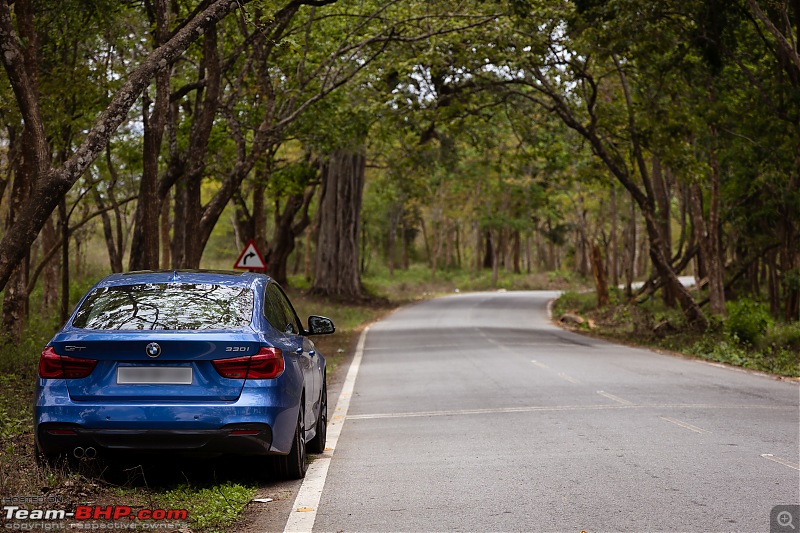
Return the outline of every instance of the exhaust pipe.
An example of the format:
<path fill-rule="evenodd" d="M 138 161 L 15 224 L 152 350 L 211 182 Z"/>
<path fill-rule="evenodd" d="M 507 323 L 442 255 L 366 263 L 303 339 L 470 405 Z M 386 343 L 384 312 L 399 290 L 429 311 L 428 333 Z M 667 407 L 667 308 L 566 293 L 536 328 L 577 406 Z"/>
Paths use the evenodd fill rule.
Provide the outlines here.
<path fill-rule="evenodd" d="M 76 447 L 73 451 L 73 456 L 78 459 L 94 459 L 97 455 L 97 450 L 93 447 L 81 448 L 83 447 Z"/>

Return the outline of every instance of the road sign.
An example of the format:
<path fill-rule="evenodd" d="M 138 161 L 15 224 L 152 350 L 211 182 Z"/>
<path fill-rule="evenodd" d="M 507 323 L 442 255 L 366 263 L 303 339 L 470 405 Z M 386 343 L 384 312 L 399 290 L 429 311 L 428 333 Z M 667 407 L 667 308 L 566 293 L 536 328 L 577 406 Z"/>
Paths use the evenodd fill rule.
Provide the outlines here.
<path fill-rule="evenodd" d="M 234 265 L 233 269 L 254 270 L 267 270 L 267 265 L 262 256 L 258 250 L 253 240 L 250 240 L 244 248 Z"/>

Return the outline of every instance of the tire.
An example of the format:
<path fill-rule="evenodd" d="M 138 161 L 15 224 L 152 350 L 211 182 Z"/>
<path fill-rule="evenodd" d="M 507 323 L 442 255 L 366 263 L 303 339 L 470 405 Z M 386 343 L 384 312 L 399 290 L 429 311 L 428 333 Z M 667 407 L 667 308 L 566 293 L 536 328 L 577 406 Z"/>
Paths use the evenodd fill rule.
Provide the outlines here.
<path fill-rule="evenodd" d="M 306 444 L 304 439 L 303 422 L 303 402 L 301 402 L 297 425 L 295 431 L 293 442 L 289 454 L 275 457 L 275 469 L 278 475 L 282 479 L 301 479 L 305 477 L 306 472 L 308 465 L 306 449 Z"/>
<path fill-rule="evenodd" d="M 309 452 L 319 454 L 324 453 L 325 449 L 327 432 L 327 387 L 326 382 L 324 382 L 321 394 L 319 414 L 317 418 L 315 437 L 306 445 Z"/>

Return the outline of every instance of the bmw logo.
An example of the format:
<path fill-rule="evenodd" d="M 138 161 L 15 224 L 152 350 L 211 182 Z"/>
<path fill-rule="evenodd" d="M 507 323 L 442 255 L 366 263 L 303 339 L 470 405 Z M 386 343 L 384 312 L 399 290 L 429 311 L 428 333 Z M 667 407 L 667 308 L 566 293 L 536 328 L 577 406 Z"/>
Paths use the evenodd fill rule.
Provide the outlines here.
<path fill-rule="evenodd" d="M 159 344 L 155 342 L 151 342 L 146 347 L 146 351 L 147 355 L 151 358 L 157 358 L 161 353 L 161 348 Z"/>

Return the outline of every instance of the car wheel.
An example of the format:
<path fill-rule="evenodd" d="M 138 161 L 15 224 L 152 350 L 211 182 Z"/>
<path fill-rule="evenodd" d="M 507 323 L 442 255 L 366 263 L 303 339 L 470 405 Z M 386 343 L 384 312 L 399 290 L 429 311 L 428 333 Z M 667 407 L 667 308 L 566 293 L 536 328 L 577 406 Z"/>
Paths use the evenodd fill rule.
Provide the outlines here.
<path fill-rule="evenodd" d="M 304 478 L 308 466 L 306 448 L 306 444 L 304 439 L 303 422 L 303 402 L 301 402 L 300 411 L 293 441 L 289 454 L 275 457 L 275 465 L 279 477 L 283 479 L 300 479 Z"/>
<path fill-rule="evenodd" d="M 323 453 L 325 449 L 327 429 L 327 387 L 325 382 L 323 385 L 321 396 L 319 414 L 317 418 L 316 429 L 316 433 L 314 438 L 307 444 L 308 450 L 312 453 Z"/>

